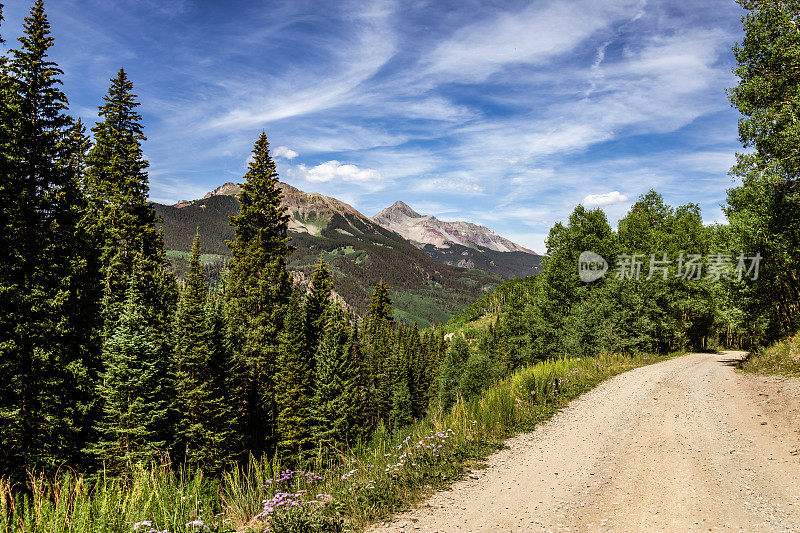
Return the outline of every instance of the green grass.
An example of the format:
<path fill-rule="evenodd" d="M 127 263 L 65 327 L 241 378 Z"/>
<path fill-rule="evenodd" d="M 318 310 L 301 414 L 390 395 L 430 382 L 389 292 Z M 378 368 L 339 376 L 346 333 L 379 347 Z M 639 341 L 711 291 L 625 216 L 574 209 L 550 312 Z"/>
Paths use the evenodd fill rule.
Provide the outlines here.
<path fill-rule="evenodd" d="M 187 262 L 191 259 L 191 253 L 178 250 L 166 250 L 165 254 L 169 260 L 183 260 Z M 217 254 L 202 253 L 200 256 L 200 260 L 202 264 L 211 264 L 224 261 L 227 257 Z"/>
<path fill-rule="evenodd" d="M 205 478 L 201 473 L 185 473 L 166 466 L 135 470 L 123 478 L 99 478 L 91 480 L 67 473 L 53 480 L 32 477 L 26 490 L 0 482 L 0 532 L 132 532 L 135 524 L 146 520 L 153 524 L 137 531 L 264 531 L 328 531 L 356 530 L 410 506 L 432 491 L 452 483 L 489 454 L 501 447 L 504 439 L 520 431 L 529 430 L 577 396 L 613 375 L 665 358 L 646 355 L 605 355 L 595 358 L 553 360 L 532 365 L 499 382 L 472 401 L 459 401 L 450 410 L 434 409 L 428 416 L 393 436 L 379 431 L 370 443 L 337 455 L 335 461 L 318 461 L 312 466 L 320 477 L 296 473 L 276 478 L 281 466 L 267 461 L 252 461 L 247 467 L 236 469 L 217 480 Z M 268 521 L 254 518 L 267 506 L 271 506 Z M 283 498 L 298 502 L 297 506 L 275 504 Z M 187 525 L 196 520 L 203 520 L 203 526 Z M 292 496 L 276 496 L 281 491 Z"/>
<path fill-rule="evenodd" d="M 392 297 L 395 308 L 395 319 L 409 323 L 416 321 L 423 328 L 432 327 L 434 323 L 440 323 L 445 321 L 449 318 L 448 314 L 440 309 L 435 298 L 423 294 L 401 293 L 397 291 L 392 291 Z"/>
<path fill-rule="evenodd" d="M 800 377 L 800 334 L 785 339 L 776 343 L 769 347 L 753 354 L 740 366 L 744 371 L 749 373 L 772 374 Z"/>

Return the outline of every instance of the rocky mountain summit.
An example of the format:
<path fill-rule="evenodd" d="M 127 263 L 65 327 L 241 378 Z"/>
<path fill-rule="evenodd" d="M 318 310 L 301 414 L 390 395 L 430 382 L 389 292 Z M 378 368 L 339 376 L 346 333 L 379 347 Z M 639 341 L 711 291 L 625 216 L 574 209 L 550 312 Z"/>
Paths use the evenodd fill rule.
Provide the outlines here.
<path fill-rule="evenodd" d="M 519 245 L 497 234 L 489 228 L 472 223 L 460 221 L 450 222 L 440 220 L 433 216 L 419 214 L 402 201 L 399 201 L 375 215 L 372 220 L 383 227 L 394 231 L 410 241 L 424 245 L 428 244 L 438 248 L 449 248 L 454 244 L 470 248 L 479 247 L 498 252 L 520 252 L 535 254 L 535 252 Z"/>

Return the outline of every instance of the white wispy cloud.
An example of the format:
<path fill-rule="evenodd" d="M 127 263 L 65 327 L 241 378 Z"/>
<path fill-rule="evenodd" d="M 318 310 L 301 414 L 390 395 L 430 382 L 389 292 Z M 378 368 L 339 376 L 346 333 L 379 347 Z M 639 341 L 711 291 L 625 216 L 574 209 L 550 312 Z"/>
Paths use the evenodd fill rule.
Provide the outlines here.
<path fill-rule="evenodd" d="M 569 52 L 594 33 L 625 17 L 636 2 L 623 0 L 599 2 L 591 1 L 563 2 L 554 0 L 544 5 L 535 2 L 520 11 L 499 13 L 493 20 L 481 21 L 458 30 L 448 39 L 437 46 L 426 60 L 429 72 L 446 74 L 459 79 L 478 81 L 511 64 L 539 64 L 556 56 Z"/>
<path fill-rule="evenodd" d="M 734 84 L 730 45 L 739 38 L 739 8 L 727 0 L 681 0 L 535 1 L 515 3 L 483 3 L 446 6 L 436 2 L 399 3 L 394 0 L 378 0 L 365 6 L 354 0 L 317 4 L 298 2 L 215 11 L 213 20 L 195 27 L 157 13 L 98 3 L 84 10 L 76 0 L 65 0 L 52 5 L 57 58 L 66 69 L 65 83 L 75 113 L 89 118 L 119 65 L 125 64 L 141 97 L 151 169 L 153 199 L 168 202 L 190 197 L 243 175 L 242 164 L 259 132 L 266 129 L 282 176 L 311 191 L 336 196 L 362 207 L 385 206 L 400 198 L 416 205 L 437 204 L 436 211 L 483 220 L 504 237 L 519 231 L 528 236 L 515 240 L 538 249 L 551 224 L 568 216 L 579 198 L 601 203 L 612 221 L 625 213 L 626 203 L 653 187 L 675 203 L 697 201 L 710 209 L 722 202 L 736 145 L 736 118 L 723 92 Z M 121 20 L 112 33 L 98 22 L 111 14 Z M 194 4 L 182 3 L 187 15 L 204 20 Z M 22 10 L 11 3 L 7 19 L 21 19 Z M 18 29 L 4 22 L 4 33 L 11 43 Z M 614 192 L 630 200 L 607 203 Z M 128 0 L 126 6 L 139 6 L 152 0 Z"/>
<path fill-rule="evenodd" d="M 279 76 L 269 76 L 256 82 L 252 79 L 231 80 L 227 82 L 235 91 L 222 101 L 222 111 L 206 123 L 210 130 L 237 129 L 264 125 L 279 121 L 335 108 L 358 99 L 360 93 L 355 89 L 378 72 L 396 51 L 390 19 L 395 7 L 393 2 L 376 2 L 371 9 L 363 11 L 354 10 L 348 20 L 351 33 L 339 35 L 328 43 L 320 43 L 315 53 L 325 58 L 312 68 L 304 69 L 292 69 Z"/>
<path fill-rule="evenodd" d="M 475 195 L 484 193 L 484 187 L 477 183 L 475 179 L 467 176 L 459 177 L 451 176 L 449 177 L 440 177 L 429 179 L 423 179 L 417 182 L 416 190 L 423 192 L 431 192 L 446 193 L 466 195 Z"/>

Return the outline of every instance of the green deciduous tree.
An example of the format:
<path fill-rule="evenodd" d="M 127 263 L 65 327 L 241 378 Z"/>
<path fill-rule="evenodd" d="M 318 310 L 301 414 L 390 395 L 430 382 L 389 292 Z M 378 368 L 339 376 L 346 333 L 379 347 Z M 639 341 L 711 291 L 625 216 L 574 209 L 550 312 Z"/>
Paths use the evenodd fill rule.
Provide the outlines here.
<path fill-rule="evenodd" d="M 745 34 L 742 43 L 733 47 L 737 65 L 734 72 L 739 79 L 738 85 L 729 91 L 730 101 L 742 115 L 739 121 L 739 138 L 745 148 L 752 148 L 751 152 L 737 155 L 738 161 L 730 173 L 742 180 L 742 185 L 729 191 L 726 213 L 731 227 L 729 253 L 749 256 L 762 255 L 759 279 L 746 283 L 734 283 L 733 289 L 747 317 L 748 345 L 765 343 L 795 331 L 800 325 L 800 218 L 800 120 L 800 71 L 797 67 L 800 56 L 800 3 L 796 0 L 783 1 L 741 0 L 739 4 L 747 10 L 742 20 Z"/>
<path fill-rule="evenodd" d="M 558 223 L 551 229 L 547 241 L 547 255 L 540 278 L 534 289 L 532 307 L 529 313 L 531 342 L 534 359 L 569 354 L 573 356 L 575 347 L 583 347 L 586 340 L 582 334 L 565 336 L 565 331 L 580 332 L 575 326 L 573 316 L 574 308 L 605 284 L 605 279 L 589 284 L 582 282 L 578 275 L 578 260 L 582 252 L 589 251 L 599 254 L 613 264 L 616 254 L 615 237 L 604 213 L 600 209 L 588 210 L 579 204 L 570 216 L 566 225 Z"/>
<path fill-rule="evenodd" d="M 489 355 L 485 352 L 476 351 L 471 353 L 464 367 L 464 371 L 460 377 L 458 384 L 458 393 L 467 400 L 477 396 L 489 382 L 490 371 L 490 364 Z"/>
<path fill-rule="evenodd" d="M 459 384 L 464 367 L 470 355 L 469 345 L 462 335 L 456 334 L 452 340 L 447 350 L 439 370 L 438 383 L 438 397 L 440 402 L 444 408 L 448 408 L 454 404 L 458 395 L 458 390 Z"/>
<path fill-rule="evenodd" d="M 729 90 L 730 100 L 743 116 L 739 120 L 739 138 L 745 148 L 754 148 L 755 152 L 740 156 L 740 165 L 764 172 L 767 168 L 779 178 L 786 180 L 796 180 L 800 175 L 800 151 L 798 145 L 800 126 L 800 71 L 797 67 L 800 56 L 800 3 L 796 0 L 739 0 L 738 3 L 747 11 L 743 17 L 744 39 L 732 49 L 738 66 L 733 71 L 739 79 L 738 86 Z"/>

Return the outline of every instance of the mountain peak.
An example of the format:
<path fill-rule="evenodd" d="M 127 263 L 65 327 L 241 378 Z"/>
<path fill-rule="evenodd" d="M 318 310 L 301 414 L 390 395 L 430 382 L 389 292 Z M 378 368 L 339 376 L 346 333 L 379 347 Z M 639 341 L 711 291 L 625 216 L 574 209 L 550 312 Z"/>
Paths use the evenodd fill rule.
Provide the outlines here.
<path fill-rule="evenodd" d="M 233 196 L 237 196 L 241 192 L 241 188 L 236 184 L 232 182 L 227 182 L 212 191 L 208 192 L 202 199 L 207 199 L 213 196 L 222 195 Z"/>
<path fill-rule="evenodd" d="M 421 218 L 422 216 L 405 203 L 398 200 L 394 204 L 384 211 L 389 211 L 394 212 L 401 213 L 411 218 Z"/>
<path fill-rule="evenodd" d="M 484 248 L 498 252 L 522 252 L 530 254 L 536 253 L 498 235 L 488 228 L 467 222 L 450 222 L 442 221 L 432 216 L 424 216 L 419 214 L 402 201 L 397 201 L 391 206 L 383 210 L 371 218 L 374 222 L 386 228 L 399 234 L 408 240 L 422 244 L 429 244 L 439 248 L 448 248 L 453 244 L 480 249 Z"/>

